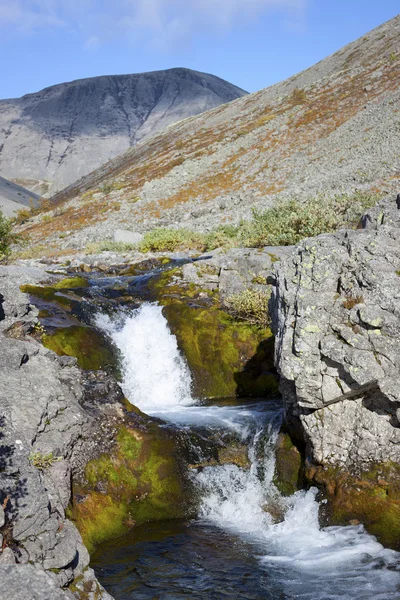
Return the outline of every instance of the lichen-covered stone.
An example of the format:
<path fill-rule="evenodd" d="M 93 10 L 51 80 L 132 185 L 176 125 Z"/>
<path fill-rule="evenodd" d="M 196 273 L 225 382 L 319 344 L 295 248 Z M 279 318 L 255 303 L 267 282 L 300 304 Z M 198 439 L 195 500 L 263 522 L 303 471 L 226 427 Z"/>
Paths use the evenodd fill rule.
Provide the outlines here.
<path fill-rule="evenodd" d="M 283 495 L 288 496 L 296 492 L 301 486 L 300 480 L 302 468 L 302 458 L 300 452 L 292 442 L 289 435 L 284 433 L 280 433 L 277 440 L 275 453 L 276 455 L 275 469 L 273 483 Z"/>
<path fill-rule="evenodd" d="M 279 372 L 287 422 L 293 436 L 300 432 L 307 445 L 307 453 L 318 464 L 347 466 L 391 461 L 400 462 L 400 313 L 399 309 L 400 279 L 396 273 L 400 266 L 400 212 L 391 196 L 361 220 L 367 229 L 344 231 L 305 240 L 296 247 L 291 255 L 277 264 L 277 283 L 270 302 L 276 339 L 275 362 Z"/>

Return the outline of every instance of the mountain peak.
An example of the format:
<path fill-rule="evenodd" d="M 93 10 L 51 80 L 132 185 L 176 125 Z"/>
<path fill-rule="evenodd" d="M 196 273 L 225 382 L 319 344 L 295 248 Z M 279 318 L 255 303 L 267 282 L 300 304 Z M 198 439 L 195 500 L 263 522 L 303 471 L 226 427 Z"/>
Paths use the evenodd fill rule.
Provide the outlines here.
<path fill-rule="evenodd" d="M 55 85 L 18 99 L 0 100 L 0 172 L 8 178 L 47 183 L 48 192 L 62 188 L 106 162 L 148 136 L 158 132 L 175 122 L 197 114 L 246 95 L 245 91 L 213 75 L 179 67 L 166 70 L 146 73 L 92 77 Z"/>

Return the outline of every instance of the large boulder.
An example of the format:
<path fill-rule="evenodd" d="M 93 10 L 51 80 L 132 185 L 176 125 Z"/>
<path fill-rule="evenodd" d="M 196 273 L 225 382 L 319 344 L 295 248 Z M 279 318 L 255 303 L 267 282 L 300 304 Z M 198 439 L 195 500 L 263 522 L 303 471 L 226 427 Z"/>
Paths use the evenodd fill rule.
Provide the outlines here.
<path fill-rule="evenodd" d="M 388 460 L 400 461 L 400 389 L 398 384 L 400 375 L 400 308 L 400 212 L 391 197 L 379 205 L 362 219 L 363 229 L 355 231 L 342 231 L 305 240 L 297 246 L 289 257 L 278 263 L 276 286 L 273 291 L 271 304 L 274 332 L 276 337 L 275 358 L 280 375 L 287 420 L 299 420 L 310 457 L 318 463 L 348 465 Z"/>

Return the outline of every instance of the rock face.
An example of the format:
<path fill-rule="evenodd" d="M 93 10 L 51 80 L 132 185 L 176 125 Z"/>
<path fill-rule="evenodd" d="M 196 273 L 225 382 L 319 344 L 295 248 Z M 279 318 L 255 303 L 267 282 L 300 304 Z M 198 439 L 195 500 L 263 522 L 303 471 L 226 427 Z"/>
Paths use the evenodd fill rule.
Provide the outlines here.
<path fill-rule="evenodd" d="M 375 463 L 400 460 L 400 393 L 399 389 L 400 367 L 400 213 L 394 197 L 389 197 L 363 217 L 360 231 L 345 231 L 306 240 L 298 245 L 290 256 L 278 263 L 276 284 L 271 303 L 274 332 L 276 336 L 275 361 L 280 375 L 287 422 L 294 435 L 302 431 L 308 457 L 316 464 L 340 466 L 349 469 Z"/>
<path fill-rule="evenodd" d="M 37 206 L 39 197 L 38 195 L 30 191 L 19 185 L 0 177 L 0 210 L 6 217 L 10 217 L 20 209 Z"/>
<path fill-rule="evenodd" d="M 0 502 L 4 510 L 0 519 L 4 550 L 0 555 L 1 574 L 6 582 L 0 592 L 0 598 L 72 598 L 70 591 L 63 592 L 58 588 L 74 585 L 77 593 L 85 588 L 100 598 L 110 598 L 97 581 L 89 565 L 89 555 L 76 528 L 64 515 L 71 496 L 71 479 L 72 465 L 85 437 L 90 437 L 93 420 L 82 408 L 79 403 L 82 397 L 80 374 L 74 358 L 58 357 L 24 334 L 36 324 L 37 310 L 29 304 L 27 296 L 18 289 L 21 284 L 42 279 L 46 274 L 39 268 L 0 267 L 0 333 L 1 345 L 0 368 L 0 402 L 2 409 L 0 437 L 1 452 Z M 24 586 L 31 594 L 26 591 L 18 593 Z M 45 456 L 49 464 L 44 465 Z"/>
<path fill-rule="evenodd" d="M 208 110 L 245 95 L 245 91 L 215 76 L 185 69 L 176 69 L 141 74 L 97 77 L 60 84 L 20 98 L 0 101 L 0 170 L 6 177 L 25 181 L 43 192 L 56 191 L 85 175 L 146 137 L 160 131 L 173 123 Z"/>

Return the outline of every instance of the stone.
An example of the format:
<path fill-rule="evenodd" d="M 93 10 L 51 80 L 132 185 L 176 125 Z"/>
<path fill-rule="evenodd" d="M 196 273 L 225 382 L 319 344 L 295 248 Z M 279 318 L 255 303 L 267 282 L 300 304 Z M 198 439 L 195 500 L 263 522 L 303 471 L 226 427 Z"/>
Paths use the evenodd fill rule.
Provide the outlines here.
<path fill-rule="evenodd" d="M 276 264 L 276 285 L 273 289 L 270 306 L 275 337 L 275 363 L 280 375 L 286 418 L 294 438 L 300 434 L 307 447 L 306 453 L 318 464 L 339 466 L 349 469 L 368 464 L 400 460 L 400 425 L 399 421 L 400 393 L 398 383 L 400 376 L 400 314 L 397 300 L 400 296 L 400 216 L 394 196 L 389 196 L 361 218 L 361 230 L 344 231 L 305 240 L 295 247 L 290 255 Z"/>
<path fill-rule="evenodd" d="M 0 600 L 8 600 L 12 599 L 19 600 L 71 600 L 76 597 L 69 591 L 62 591 L 57 585 L 53 578 L 43 570 L 36 568 L 32 565 L 4 565 L 0 564 L 0 578 L 1 582 L 0 591 Z"/>
<path fill-rule="evenodd" d="M 138 232 L 120 229 L 117 229 L 114 233 L 114 242 L 119 243 L 138 245 L 142 242 L 144 235 Z"/>

